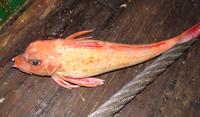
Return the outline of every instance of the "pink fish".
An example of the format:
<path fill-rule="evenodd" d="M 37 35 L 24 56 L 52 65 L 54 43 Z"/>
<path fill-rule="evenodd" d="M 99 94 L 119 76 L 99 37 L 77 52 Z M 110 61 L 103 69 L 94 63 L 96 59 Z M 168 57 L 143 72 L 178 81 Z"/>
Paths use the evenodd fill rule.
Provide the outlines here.
<path fill-rule="evenodd" d="M 29 44 L 25 52 L 22 54 L 13 58 L 13 61 L 15 61 L 14 66 L 15 67 L 22 71 L 30 74 L 34 74 L 44 76 L 50 76 L 61 86 L 66 88 L 70 88 L 82 86 L 91 87 L 103 84 L 103 80 L 96 78 L 92 77 L 103 73 L 122 68 L 134 65 L 143 62 L 152 58 L 166 51 L 178 43 L 182 43 L 188 41 L 197 36 L 200 32 L 200 22 L 193 27 L 186 31 L 180 35 L 171 39 L 155 43 L 150 44 L 136 45 L 132 45 L 109 42 L 96 40 L 90 40 L 91 37 L 85 37 L 74 39 L 76 37 L 86 33 L 91 32 L 91 30 L 78 32 L 70 36 L 65 39 L 60 39 L 37 41 L 33 42 Z"/>

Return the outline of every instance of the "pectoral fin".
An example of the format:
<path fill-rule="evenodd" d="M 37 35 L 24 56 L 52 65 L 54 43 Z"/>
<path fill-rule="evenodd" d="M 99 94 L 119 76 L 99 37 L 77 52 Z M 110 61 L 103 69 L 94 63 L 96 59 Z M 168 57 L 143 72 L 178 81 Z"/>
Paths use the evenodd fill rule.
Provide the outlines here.
<path fill-rule="evenodd" d="M 71 83 L 72 83 L 76 84 L 80 86 L 93 87 L 98 85 L 102 85 L 104 80 L 96 78 L 67 78 L 66 80 Z"/>
<path fill-rule="evenodd" d="M 65 88 L 72 89 L 70 88 L 75 88 L 81 86 L 89 87 L 93 87 L 98 85 L 102 85 L 104 80 L 96 78 L 71 78 L 67 76 L 57 75 L 59 74 L 53 74 L 51 77 L 53 78 L 55 82 L 59 84 L 61 86 Z M 76 85 L 71 85 L 74 84 Z M 71 83 L 73 84 L 70 84 Z"/>
<path fill-rule="evenodd" d="M 73 85 L 67 82 L 66 81 L 66 80 L 59 76 L 60 75 L 55 74 L 51 76 L 54 81 L 61 86 L 65 88 L 69 88 L 68 89 L 79 87 L 78 85 Z"/>

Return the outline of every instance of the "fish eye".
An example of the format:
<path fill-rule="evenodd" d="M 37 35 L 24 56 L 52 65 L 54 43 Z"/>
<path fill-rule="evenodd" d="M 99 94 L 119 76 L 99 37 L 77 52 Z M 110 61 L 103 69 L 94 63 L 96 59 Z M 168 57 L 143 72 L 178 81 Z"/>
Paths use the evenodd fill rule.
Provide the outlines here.
<path fill-rule="evenodd" d="M 37 60 L 30 60 L 29 62 L 33 65 L 40 65 L 41 63 L 41 61 Z"/>

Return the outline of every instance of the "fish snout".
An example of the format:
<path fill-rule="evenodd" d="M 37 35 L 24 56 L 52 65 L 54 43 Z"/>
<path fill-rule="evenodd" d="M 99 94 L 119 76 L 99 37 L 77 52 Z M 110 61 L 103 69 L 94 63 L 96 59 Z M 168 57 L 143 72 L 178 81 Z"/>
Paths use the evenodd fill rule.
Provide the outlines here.
<path fill-rule="evenodd" d="M 15 62 L 15 60 L 16 59 L 12 58 L 12 67 L 16 67 Z"/>
<path fill-rule="evenodd" d="M 12 59 L 12 67 L 14 67 L 18 69 L 23 72 L 30 74 L 32 74 L 31 70 L 30 72 L 30 67 L 27 63 L 24 57 L 22 56 L 24 55 L 20 55 L 18 56 L 17 56 L 13 58 Z"/>
<path fill-rule="evenodd" d="M 12 67 L 15 67 L 14 62 L 15 64 L 14 58 L 12 58 Z"/>

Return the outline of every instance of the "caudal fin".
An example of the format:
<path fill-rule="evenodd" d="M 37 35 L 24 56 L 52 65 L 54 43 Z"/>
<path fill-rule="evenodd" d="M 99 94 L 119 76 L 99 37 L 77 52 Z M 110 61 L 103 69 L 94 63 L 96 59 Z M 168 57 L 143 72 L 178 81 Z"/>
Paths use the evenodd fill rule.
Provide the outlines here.
<path fill-rule="evenodd" d="M 182 43 L 186 42 L 199 35 L 200 33 L 200 23 L 197 24 L 191 28 L 179 35 L 178 38 L 181 40 L 177 43 Z"/>

